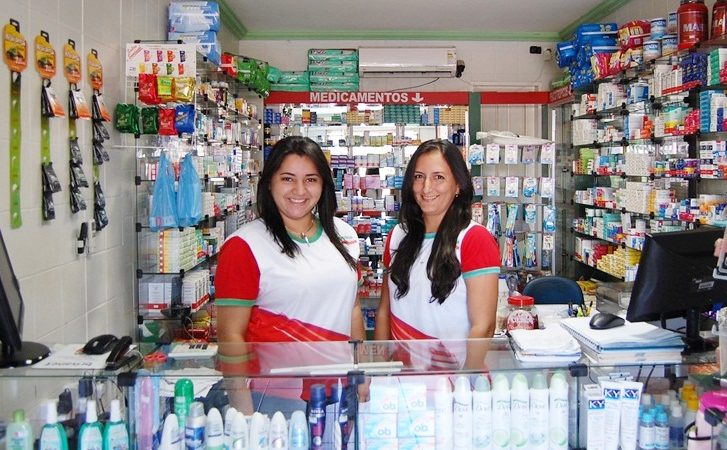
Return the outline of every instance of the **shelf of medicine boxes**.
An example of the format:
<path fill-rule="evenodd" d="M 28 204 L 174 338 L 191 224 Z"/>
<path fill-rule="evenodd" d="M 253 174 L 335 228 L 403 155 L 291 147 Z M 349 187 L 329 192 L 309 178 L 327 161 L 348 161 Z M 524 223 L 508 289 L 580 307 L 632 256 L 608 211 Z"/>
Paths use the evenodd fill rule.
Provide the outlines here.
<path fill-rule="evenodd" d="M 581 229 L 573 227 L 570 228 L 571 232 L 578 235 L 607 242 L 621 247 L 622 248 L 628 248 L 641 251 L 643 249 L 640 247 L 627 245 L 626 241 L 620 241 L 603 236 L 597 234 L 597 232 L 587 233 L 585 229 Z"/>
<path fill-rule="evenodd" d="M 597 271 L 624 282 L 625 277 L 610 272 L 596 266 L 588 263 L 584 261 L 577 255 L 573 255 L 572 260 L 581 264 L 589 267 Z"/>

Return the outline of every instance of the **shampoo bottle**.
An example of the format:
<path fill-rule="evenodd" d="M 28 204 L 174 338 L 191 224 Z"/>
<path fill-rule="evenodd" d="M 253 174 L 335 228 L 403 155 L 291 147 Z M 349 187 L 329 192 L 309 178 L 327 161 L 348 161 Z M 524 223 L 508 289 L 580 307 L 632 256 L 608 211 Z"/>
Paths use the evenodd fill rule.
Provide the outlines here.
<path fill-rule="evenodd" d="M 178 418 L 174 413 L 170 413 L 165 419 L 162 430 L 161 441 L 158 450 L 183 450 L 182 433 L 180 432 Z"/>
<path fill-rule="evenodd" d="M 539 372 L 534 375 L 532 385 L 530 389 L 530 410 L 529 435 L 530 449 L 535 450 L 548 450 L 548 434 L 549 414 L 548 389 L 546 379 L 543 373 Z"/>
<path fill-rule="evenodd" d="M 224 421 L 224 431 L 223 442 L 224 450 L 230 450 L 232 447 L 231 431 L 234 418 L 238 411 L 233 407 L 229 406 L 226 411 Z"/>
<path fill-rule="evenodd" d="M 6 450 L 33 450 L 33 433 L 30 424 L 26 419 L 24 410 L 20 409 L 13 412 L 12 421 L 7 425 L 6 432 Z"/>
<path fill-rule="evenodd" d="M 200 450 L 205 448 L 205 433 L 206 417 L 204 413 L 204 405 L 200 402 L 193 402 L 190 406 L 188 415 L 186 418 L 186 424 L 184 429 L 185 443 L 186 450 Z"/>
<path fill-rule="evenodd" d="M 269 432 L 269 448 L 277 450 L 288 450 L 288 433 L 286 420 L 282 412 L 278 411 L 274 413 L 274 414 L 271 420 Z"/>
<path fill-rule="evenodd" d="M 476 379 L 473 393 L 472 394 L 472 415 L 473 421 L 472 426 L 473 437 L 472 446 L 473 450 L 490 450 L 492 445 L 492 395 L 488 378 L 480 374 Z"/>
<path fill-rule="evenodd" d="M 223 424 L 221 415 L 218 409 L 213 407 L 208 412 L 206 420 L 205 433 L 205 446 L 207 450 L 223 450 L 224 445 Z"/>
<path fill-rule="evenodd" d="M 557 372 L 552 375 L 550 382 L 549 395 L 550 411 L 549 434 L 550 450 L 567 450 L 568 446 L 568 421 L 569 417 L 568 386 L 565 376 L 562 372 Z"/>
<path fill-rule="evenodd" d="M 492 399 L 493 403 L 493 419 L 492 423 L 493 445 L 493 449 L 498 450 L 505 450 L 510 448 L 510 428 L 511 420 L 510 391 L 508 379 L 504 374 L 497 373 L 493 381 Z"/>
<path fill-rule="evenodd" d="M 103 430 L 101 424 L 97 421 L 96 402 L 88 399 L 85 414 L 85 423 L 81 426 L 78 437 L 78 450 L 101 450 L 103 447 Z"/>
<path fill-rule="evenodd" d="M 57 406 L 55 401 L 49 401 L 46 405 L 46 422 L 41 431 L 39 445 L 40 450 L 68 450 L 68 442 L 64 427 L 58 423 L 58 419 Z"/>
<path fill-rule="evenodd" d="M 464 376 L 458 376 L 455 382 L 453 413 L 453 434 L 454 448 L 457 449 L 467 450 L 471 448 L 472 442 L 472 394 L 469 379 Z"/>
<path fill-rule="evenodd" d="M 524 419 L 529 417 L 530 410 L 528 381 L 522 373 L 518 373 L 513 376 L 511 391 L 511 406 L 510 449 L 517 450 L 528 448 L 530 422 Z"/>
<path fill-rule="evenodd" d="M 308 429 L 304 412 L 296 409 L 291 416 L 289 430 L 289 450 L 306 450 L 309 448 Z"/>
<path fill-rule="evenodd" d="M 230 432 L 231 442 L 231 448 L 237 450 L 250 450 L 250 440 L 248 427 L 246 418 L 242 412 L 237 411 L 232 420 L 232 424 Z"/>
<path fill-rule="evenodd" d="M 437 381 L 436 389 L 434 393 L 435 419 L 435 446 L 436 450 L 451 450 L 453 447 L 453 396 L 449 379 L 445 376 L 441 376 Z"/>
<path fill-rule="evenodd" d="M 129 434 L 126 424 L 121 420 L 120 401 L 117 399 L 112 399 L 111 404 L 110 416 L 103 433 L 103 450 L 128 450 L 130 447 Z"/>

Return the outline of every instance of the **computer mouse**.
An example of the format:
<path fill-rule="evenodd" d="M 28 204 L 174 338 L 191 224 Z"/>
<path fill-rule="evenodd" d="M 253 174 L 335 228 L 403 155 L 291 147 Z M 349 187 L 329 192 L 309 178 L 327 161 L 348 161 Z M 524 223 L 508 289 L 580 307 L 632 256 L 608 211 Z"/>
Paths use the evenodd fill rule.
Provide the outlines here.
<path fill-rule="evenodd" d="M 111 350 L 118 339 L 117 337 L 111 334 L 103 334 L 95 337 L 88 341 L 84 346 L 82 350 L 85 354 L 97 355 L 105 353 L 111 351 Z"/>
<path fill-rule="evenodd" d="M 603 312 L 595 314 L 591 319 L 589 323 L 591 329 L 607 329 L 622 326 L 625 324 L 625 320 L 617 315 L 610 313 Z"/>

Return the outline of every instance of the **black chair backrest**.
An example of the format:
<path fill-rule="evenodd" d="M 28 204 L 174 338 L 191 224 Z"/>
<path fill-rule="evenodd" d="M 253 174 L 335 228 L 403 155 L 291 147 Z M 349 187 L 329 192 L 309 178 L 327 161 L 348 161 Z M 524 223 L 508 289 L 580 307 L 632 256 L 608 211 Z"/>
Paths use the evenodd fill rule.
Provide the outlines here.
<path fill-rule="evenodd" d="M 569 303 L 576 304 L 583 304 L 584 300 L 583 293 L 579 285 L 572 279 L 556 276 L 548 276 L 531 280 L 525 287 L 523 291 L 523 295 L 532 296 L 535 300 L 535 304 L 565 304 Z"/>

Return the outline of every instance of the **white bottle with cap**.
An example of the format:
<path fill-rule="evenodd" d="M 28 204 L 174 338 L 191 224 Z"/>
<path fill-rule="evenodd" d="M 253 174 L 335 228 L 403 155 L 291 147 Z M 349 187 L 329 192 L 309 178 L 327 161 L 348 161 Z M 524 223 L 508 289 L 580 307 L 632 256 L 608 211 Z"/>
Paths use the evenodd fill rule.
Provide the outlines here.
<path fill-rule="evenodd" d="M 109 421 L 107 423 L 103 435 L 104 450 L 128 450 L 130 447 L 129 434 L 126 424 L 121 420 L 120 403 L 119 399 L 113 399 L 111 402 L 111 408 Z"/>
<path fill-rule="evenodd" d="M 41 431 L 39 443 L 39 448 L 45 450 L 68 450 L 68 443 L 66 433 L 62 425 L 58 423 L 57 405 L 55 401 L 49 401 L 46 405 L 46 422 Z"/>

